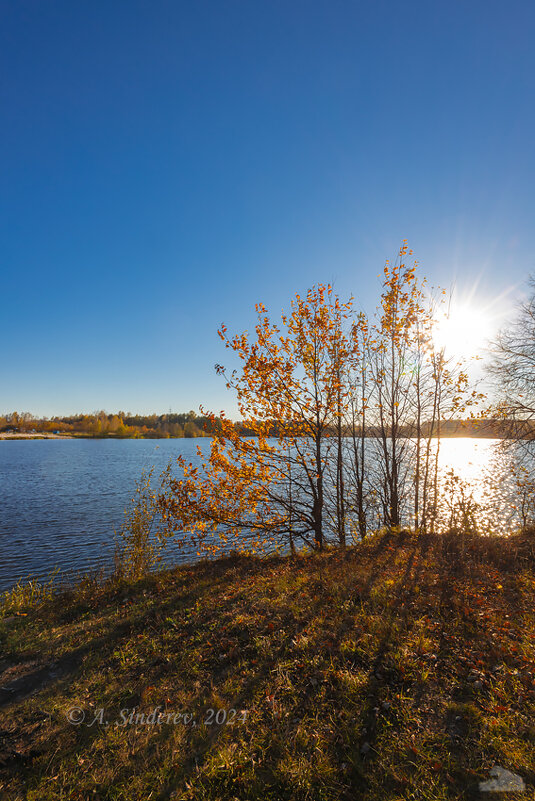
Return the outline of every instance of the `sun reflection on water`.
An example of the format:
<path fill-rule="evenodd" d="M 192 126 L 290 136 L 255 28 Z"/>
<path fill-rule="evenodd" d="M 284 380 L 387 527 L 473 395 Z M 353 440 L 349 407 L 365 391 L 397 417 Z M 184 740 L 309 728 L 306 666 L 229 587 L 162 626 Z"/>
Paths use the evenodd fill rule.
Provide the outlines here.
<path fill-rule="evenodd" d="M 501 439 L 466 438 L 445 438 L 440 441 L 438 464 L 440 479 L 444 488 L 447 484 L 447 477 L 454 475 L 460 480 L 458 484 L 473 501 L 475 518 L 481 531 L 504 533 L 518 527 L 519 522 L 517 518 L 515 502 L 516 484 L 512 469 L 512 455 L 504 453 L 500 447 Z"/>
<path fill-rule="evenodd" d="M 492 439 L 460 438 L 443 438 L 440 443 L 439 456 L 439 468 L 442 475 L 451 470 L 464 482 L 469 486 L 475 500 L 483 499 L 485 483 L 490 471 L 494 473 L 498 468 L 497 461 L 498 457 L 496 445 L 501 441 Z"/>

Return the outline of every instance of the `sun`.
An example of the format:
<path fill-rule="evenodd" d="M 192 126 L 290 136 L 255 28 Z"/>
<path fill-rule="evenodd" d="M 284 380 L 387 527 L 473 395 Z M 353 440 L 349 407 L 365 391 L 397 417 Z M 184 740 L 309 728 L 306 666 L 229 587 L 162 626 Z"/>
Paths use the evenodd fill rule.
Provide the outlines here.
<path fill-rule="evenodd" d="M 477 356 L 487 343 L 492 333 L 492 324 L 488 312 L 472 304 L 452 304 L 448 313 L 439 318 L 435 327 L 433 336 L 435 347 L 439 349 L 444 349 L 446 357 L 460 358 L 464 359 Z"/>

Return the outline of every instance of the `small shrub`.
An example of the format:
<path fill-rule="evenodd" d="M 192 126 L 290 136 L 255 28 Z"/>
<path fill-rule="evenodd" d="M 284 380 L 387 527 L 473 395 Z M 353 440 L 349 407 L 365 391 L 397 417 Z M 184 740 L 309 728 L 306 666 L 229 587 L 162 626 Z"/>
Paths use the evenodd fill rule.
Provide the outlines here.
<path fill-rule="evenodd" d="M 115 580 L 136 580 L 145 575 L 158 565 L 161 559 L 161 548 L 155 540 L 153 533 L 158 512 L 151 484 L 153 473 L 153 467 L 147 474 L 144 470 L 136 488 L 136 495 L 132 500 L 132 505 L 130 509 L 125 511 L 125 519 L 122 527 L 116 535 L 115 564 Z"/>

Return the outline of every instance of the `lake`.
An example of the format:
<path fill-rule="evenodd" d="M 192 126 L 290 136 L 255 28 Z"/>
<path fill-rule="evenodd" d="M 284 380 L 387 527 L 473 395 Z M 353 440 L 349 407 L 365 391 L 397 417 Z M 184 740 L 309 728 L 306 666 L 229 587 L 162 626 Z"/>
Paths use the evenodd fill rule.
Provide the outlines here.
<path fill-rule="evenodd" d="M 196 459 L 196 445 L 207 440 L 183 439 L 152 440 L 70 439 L 32 440 L 0 441 L 0 589 L 7 589 L 20 578 L 30 575 L 45 577 L 58 565 L 63 573 L 109 566 L 113 563 L 114 543 L 114 530 L 120 527 L 143 468 L 156 467 L 156 472 L 163 470 L 171 459 L 180 453 L 192 459 Z"/>
<path fill-rule="evenodd" d="M 197 444 L 208 446 L 210 440 L 178 439 L 161 440 L 60 439 L 0 441 L 0 591 L 9 588 L 20 579 L 30 576 L 45 578 L 57 565 L 63 574 L 100 568 L 109 569 L 113 563 L 114 531 L 120 527 L 142 470 L 155 466 L 157 474 L 166 467 L 170 459 L 180 454 L 195 461 Z M 472 488 L 475 500 L 483 500 L 489 470 L 493 486 L 503 485 L 507 478 L 506 468 L 496 466 L 493 459 L 495 440 L 470 438 L 442 439 L 440 463 L 443 471 L 451 468 Z M 176 555 L 178 561 L 194 558 L 194 551 Z"/>

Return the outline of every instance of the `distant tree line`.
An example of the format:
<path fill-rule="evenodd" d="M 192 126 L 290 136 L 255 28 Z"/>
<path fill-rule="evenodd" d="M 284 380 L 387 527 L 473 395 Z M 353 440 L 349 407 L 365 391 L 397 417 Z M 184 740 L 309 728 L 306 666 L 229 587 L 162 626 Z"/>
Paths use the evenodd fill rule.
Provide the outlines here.
<path fill-rule="evenodd" d="M 27 412 L 14 411 L 0 416 L 0 432 L 12 431 L 19 433 L 57 433 L 76 436 L 128 438 L 194 438 L 212 435 L 221 430 L 221 418 L 199 415 L 194 412 L 144 415 L 135 415 L 121 411 L 115 414 L 100 411 L 92 414 L 81 414 L 69 416 L 37 417 Z M 455 436 L 504 437 L 510 432 L 511 422 L 499 418 L 475 419 L 442 421 L 441 437 Z M 279 421 L 271 421 L 267 435 L 274 438 L 291 435 L 290 428 Z M 243 421 L 232 423 L 236 432 L 242 437 L 257 436 L 255 426 Z M 524 421 L 521 435 L 533 438 L 534 425 L 532 421 Z M 364 437 L 378 437 L 381 429 L 370 425 L 364 432 Z M 352 436 L 352 428 L 347 424 L 342 427 L 342 435 Z M 422 425 L 422 432 L 427 435 L 432 425 L 425 421 Z M 414 435 L 410 426 L 401 432 L 408 437 Z"/>
<path fill-rule="evenodd" d="M 217 419 L 197 415 L 194 411 L 183 413 L 171 413 L 159 415 L 136 415 L 122 411 L 112 414 L 102 410 L 91 414 L 80 414 L 68 416 L 37 417 L 27 412 L 13 412 L 0 416 L 0 431 L 13 431 L 19 433 L 58 433 L 77 436 L 128 438 L 192 438 L 209 436 L 218 424 Z"/>

